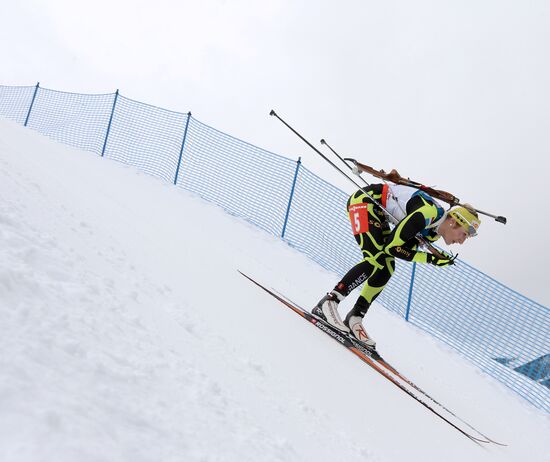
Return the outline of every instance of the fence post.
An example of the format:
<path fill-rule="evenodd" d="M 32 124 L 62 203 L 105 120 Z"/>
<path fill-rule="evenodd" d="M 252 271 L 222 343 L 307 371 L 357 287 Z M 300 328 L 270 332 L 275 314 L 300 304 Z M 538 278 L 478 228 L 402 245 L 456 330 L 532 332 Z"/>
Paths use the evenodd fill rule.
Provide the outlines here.
<path fill-rule="evenodd" d="M 297 161 L 297 164 L 293 180 L 291 191 L 287 208 L 281 236 L 282 239 L 284 239 L 285 234 L 289 216 L 291 206 L 293 199 L 295 188 L 296 183 L 299 170 L 301 163 L 301 157 L 299 157 Z"/>
<path fill-rule="evenodd" d="M 26 127 L 28 123 L 32 108 L 33 108 L 34 103 L 39 87 L 39 82 L 37 82 L 29 108 L 24 125 Z"/>
<path fill-rule="evenodd" d="M 415 261 L 413 264 L 410 283 L 408 298 L 407 309 L 406 308 L 405 320 L 408 321 L 410 312 L 412 297 L 414 281 L 417 263 Z"/>
<path fill-rule="evenodd" d="M 108 139 L 110 132 L 114 114 L 116 104 L 118 99 L 119 92 L 118 88 L 115 93 L 115 96 L 109 121 L 106 134 L 101 154 L 102 157 L 104 157 Z"/>
<path fill-rule="evenodd" d="M 178 162 L 176 171 L 174 179 L 174 185 L 176 185 L 178 179 L 182 158 L 187 136 L 189 123 L 191 116 L 191 112 L 188 112 L 187 117 L 182 143 L 180 150 Z"/>

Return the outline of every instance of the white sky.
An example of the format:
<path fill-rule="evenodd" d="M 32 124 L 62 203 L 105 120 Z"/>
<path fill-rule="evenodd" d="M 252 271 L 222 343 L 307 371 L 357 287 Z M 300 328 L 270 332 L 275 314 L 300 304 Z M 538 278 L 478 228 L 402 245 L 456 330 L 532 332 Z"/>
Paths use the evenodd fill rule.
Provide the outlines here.
<path fill-rule="evenodd" d="M 550 223 L 545 207 L 550 131 L 550 4 L 546 1 L 406 1 L 250 1 L 106 1 L 24 0 L 0 5 L 0 33 L 1 85 L 33 85 L 38 81 L 47 88 L 84 93 L 107 93 L 119 88 L 126 97 L 183 112 L 192 111 L 194 118 L 261 147 L 295 158 L 301 155 L 305 166 L 349 192 L 354 188 L 325 167 L 315 154 L 268 114 L 272 107 L 314 143 L 323 137 L 343 154 L 354 156 L 370 165 L 387 170 L 394 167 L 407 176 L 451 192 L 480 209 L 509 217 L 506 226 L 485 218 L 478 238 L 458 248 L 461 258 L 509 286 L 546 305 L 550 305 L 550 290 L 545 272 L 550 255 L 547 239 Z"/>

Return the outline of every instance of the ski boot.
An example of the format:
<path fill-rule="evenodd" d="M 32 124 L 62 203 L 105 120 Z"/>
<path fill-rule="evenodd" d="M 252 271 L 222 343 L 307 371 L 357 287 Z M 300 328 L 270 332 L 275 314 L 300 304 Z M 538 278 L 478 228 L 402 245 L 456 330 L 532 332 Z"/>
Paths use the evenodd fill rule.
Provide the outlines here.
<path fill-rule="evenodd" d="M 323 320 L 332 326 L 346 333 L 350 332 L 348 326 L 343 323 L 338 312 L 338 305 L 340 301 L 344 299 L 343 295 L 335 291 L 333 291 L 324 296 L 315 307 L 311 311 L 313 315 Z"/>
<path fill-rule="evenodd" d="M 367 333 L 362 324 L 363 317 L 356 315 L 352 311 L 345 317 L 344 323 L 348 328 L 354 338 L 365 345 L 369 348 L 374 350 L 376 347 L 376 343 Z"/>

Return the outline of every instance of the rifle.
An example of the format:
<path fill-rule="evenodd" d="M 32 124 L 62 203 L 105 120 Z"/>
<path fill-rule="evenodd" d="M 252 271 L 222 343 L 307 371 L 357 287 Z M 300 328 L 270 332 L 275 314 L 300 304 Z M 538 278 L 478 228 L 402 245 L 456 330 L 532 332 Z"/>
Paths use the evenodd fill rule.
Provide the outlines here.
<path fill-rule="evenodd" d="M 388 174 L 383 170 L 377 170 L 352 158 L 344 158 L 344 160 L 352 163 L 357 174 L 364 172 L 368 173 L 377 178 L 394 183 L 394 184 L 403 185 L 415 188 L 425 192 L 435 199 L 438 199 L 450 204 L 452 206 L 461 205 L 459 198 L 448 192 L 442 190 L 438 190 L 407 178 L 401 176 L 396 169 L 392 169 Z M 474 208 L 475 211 L 481 214 L 492 217 L 498 222 L 505 224 L 507 223 L 506 217 L 494 215 Z M 323 144 L 327 145 L 332 150 L 325 141 Z"/>

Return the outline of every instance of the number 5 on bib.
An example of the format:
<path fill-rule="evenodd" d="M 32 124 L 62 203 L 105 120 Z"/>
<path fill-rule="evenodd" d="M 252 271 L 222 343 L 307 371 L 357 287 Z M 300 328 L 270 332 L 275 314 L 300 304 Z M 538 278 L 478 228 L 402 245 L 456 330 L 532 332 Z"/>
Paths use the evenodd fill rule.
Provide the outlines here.
<path fill-rule="evenodd" d="M 356 235 L 368 232 L 369 227 L 368 214 L 368 204 L 355 204 L 350 206 L 349 211 L 349 216 L 352 227 L 353 234 Z"/>

